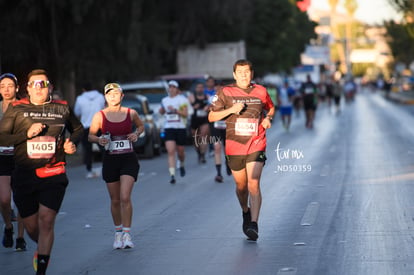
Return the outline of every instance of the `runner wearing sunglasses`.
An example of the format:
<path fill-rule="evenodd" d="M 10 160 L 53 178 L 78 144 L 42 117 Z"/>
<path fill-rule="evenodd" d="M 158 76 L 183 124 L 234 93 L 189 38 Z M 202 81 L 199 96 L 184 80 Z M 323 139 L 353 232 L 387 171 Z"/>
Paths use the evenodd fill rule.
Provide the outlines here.
<path fill-rule="evenodd" d="M 28 234 L 33 241 L 37 242 L 37 250 L 33 261 L 36 274 L 45 274 L 54 240 L 54 229 L 55 219 L 63 200 L 68 181 L 65 170 L 65 155 L 76 153 L 75 143 L 80 141 L 83 131 L 83 127 L 66 102 L 52 100 L 52 87 L 45 70 L 34 70 L 29 73 L 27 86 L 28 98 L 13 102 L 8 108 L 0 122 L 0 144 L 7 146 L 14 146 L 15 169 L 12 175 L 12 185 L 14 200 L 18 208 Z M 66 130 L 70 133 L 70 138 L 63 138 Z"/>

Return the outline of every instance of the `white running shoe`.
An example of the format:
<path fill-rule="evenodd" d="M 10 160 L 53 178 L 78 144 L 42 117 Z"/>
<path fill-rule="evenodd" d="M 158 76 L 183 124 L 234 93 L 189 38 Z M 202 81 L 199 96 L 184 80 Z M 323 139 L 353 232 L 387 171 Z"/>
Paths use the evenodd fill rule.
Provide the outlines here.
<path fill-rule="evenodd" d="M 124 233 L 122 237 L 122 240 L 123 246 L 121 247 L 125 249 L 132 248 L 134 247 L 133 241 L 132 243 L 132 239 L 129 233 Z"/>
<path fill-rule="evenodd" d="M 123 237 L 122 232 L 116 232 L 115 235 L 115 239 L 113 245 L 113 249 L 119 249 L 123 248 L 123 240 L 122 242 Z"/>

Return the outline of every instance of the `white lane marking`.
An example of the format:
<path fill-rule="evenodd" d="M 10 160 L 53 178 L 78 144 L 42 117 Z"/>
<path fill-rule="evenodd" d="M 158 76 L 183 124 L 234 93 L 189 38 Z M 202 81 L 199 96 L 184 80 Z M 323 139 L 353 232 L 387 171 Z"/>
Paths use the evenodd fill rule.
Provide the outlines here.
<path fill-rule="evenodd" d="M 297 268 L 291 267 L 286 267 L 279 269 L 279 270 L 277 274 L 278 275 L 296 275 L 297 271 Z"/>
<path fill-rule="evenodd" d="M 304 242 L 296 242 L 292 245 L 297 246 L 306 246 L 306 243 Z"/>
<path fill-rule="evenodd" d="M 310 202 L 312 203 L 308 204 L 307 208 L 302 218 L 301 223 L 302 226 L 309 226 L 313 225 L 315 221 L 318 214 L 319 208 L 319 203 L 317 202 Z"/>
<path fill-rule="evenodd" d="M 320 176 L 323 177 L 327 176 L 329 174 L 330 166 L 328 165 L 324 165 L 322 169 L 321 168 Z"/>

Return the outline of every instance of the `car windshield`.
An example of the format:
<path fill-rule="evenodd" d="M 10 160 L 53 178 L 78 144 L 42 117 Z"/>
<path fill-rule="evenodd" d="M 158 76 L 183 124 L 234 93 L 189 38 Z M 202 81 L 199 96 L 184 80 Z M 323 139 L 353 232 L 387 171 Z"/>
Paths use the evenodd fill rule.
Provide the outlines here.
<path fill-rule="evenodd" d="M 142 102 L 138 99 L 134 97 L 127 97 L 125 96 L 122 101 L 122 105 L 129 108 L 134 109 L 138 114 L 145 115 L 145 113 L 143 109 Z"/>
<path fill-rule="evenodd" d="M 161 102 L 163 98 L 167 96 L 165 89 L 161 88 L 144 88 L 142 89 L 133 89 L 125 91 L 127 93 L 135 93 L 143 95 L 146 97 L 147 97 L 149 103 L 159 103 Z"/>

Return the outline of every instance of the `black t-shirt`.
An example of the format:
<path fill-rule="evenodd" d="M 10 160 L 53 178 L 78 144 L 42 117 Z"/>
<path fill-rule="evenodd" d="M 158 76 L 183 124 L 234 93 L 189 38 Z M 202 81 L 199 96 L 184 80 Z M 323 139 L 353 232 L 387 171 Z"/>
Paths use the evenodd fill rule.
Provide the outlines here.
<path fill-rule="evenodd" d="M 14 153 L 16 168 L 29 169 L 35 169 L 50 164 L 61 162 L 65 162 L 65 154 L 63 146 L 65 139 L 65 131 L 71 133 L 70 140 L 75 143 L 79 142 L 83 133 L 83 127 L 79 120 L 72 111 L 65 101 L 54 101 L 40 105 L 31 104 L 29 100 L 26 98 L 13 103 L 8 108 L 0 122 L 0 144 L 3 146 L 15 146 Z M 44 129 L 38 136 L 28 139 L 27 132 L 31 125 L 38 122 L 45 125 Z"/>

